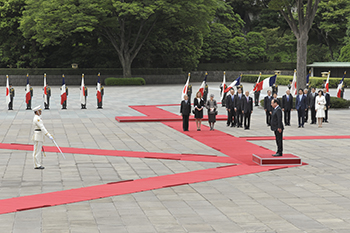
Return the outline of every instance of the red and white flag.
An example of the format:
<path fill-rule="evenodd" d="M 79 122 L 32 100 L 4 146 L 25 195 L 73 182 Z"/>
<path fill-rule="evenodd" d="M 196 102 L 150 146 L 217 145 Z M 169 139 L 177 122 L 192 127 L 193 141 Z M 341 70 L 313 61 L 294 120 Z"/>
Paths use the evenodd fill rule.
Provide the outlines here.
<path fill-rule="evenodd" d="M 344 80 L 346 73 L 346 71 L 345 71 L 342 79 L 339 84 L 337 88 L 337 97 L 340 98 L 341 98 L 341 91 Z"/>
<path fill-rule="evenodd" d="M 199 89 L 200 93 L 201 91 L 202 97 L 204 93 L 205 84 L 206 86 L 207 75 L 208 75 L 206 71 L 205 77 Z"/>
<path fill-rule="evenodd" d="M 44 103 L 47 104 L 48 103 L 47 92 L 47 88 L 46 84 L 47 86 L 46 79 L 46 72 L 44 75 L 44 87 L 43 88 L 44 92 L 43 96 L 44 100 Z"/>
<path fill-rule="evenodd" d="M 6 103 L 9 104 L 10 102 L 10 93 L 9 82 L 9 78 L 7 74 L 6 76 L 7 79 L 6 84 Z"/>
<path fill-rule="evenodd" d="M 62 77 L 63 79 L 61 89 L 61 105 L 63 105 L 64 101 L 68 100 L 67 99 L 66 87 L 65 82 L 65 77 L 63 73 Z"/>
<path fill-rule="evenodd" d="M 329 91 L 329 79 L 331 71 L 329 71 L 328 74 L 325 86 L 327 94 Z"/>
<path fill-rule="evenodd" d="M 290 92 L 293 96 L 296 96 L 297 94 L 297 82 L 296 77 L 297 79 L 297 72 L 295 68 L 294 73 L 293 79 Z"/>
<path fill-rule="evenodd" d="M 223 101 L 223 98 L 225 94 L 226 84 L 226 77 L 225 76 L 226 72 L 224 71 L 223 77 L 223 81 L 221 85 L 222 86 L 222 90 L 220 98 L 221 101 Z"/>
<path fill-rule="evenodd" d="M 261 71 L 254 87 L 252 91 L 250 91 L 250 95 L 251 95 L 256 91 L 257 91 L 259 80 L 260 82 L 261 75 Z"/>
<path fill-rule="evenodd" d="M 82 78 L 80 92 L 80 101 L 82 105 L 85 105 L 86 104 L 85 95 L 85 89 L 84 78 L 84 74 L 82 74 Z"/>
<path fill-rule="evenodd" d="M 26 103 L 29 104 L 29 102 L 31 99 L 31 95 L 29 81 L 29 74 L 27 74 L 27 78 L 26 93 Z"/>
<path fill-rule="evenodd" d="M 190 73 L 188 73 L 188 78 L 186 83 L 184 87 L 183 88 L 181 96 L 181 100 L 183 100 L 185 95 L 187 94 L 189 83 L 190 77 Z"/>
<path fill-rule="evenodd" d="M 97 99 L 99 103 L 102 102 L 101 88 L 100 77 L 100 73 L 98 73 L 98 77 L 97 88 L 96 87 L 97 91 Z"/>

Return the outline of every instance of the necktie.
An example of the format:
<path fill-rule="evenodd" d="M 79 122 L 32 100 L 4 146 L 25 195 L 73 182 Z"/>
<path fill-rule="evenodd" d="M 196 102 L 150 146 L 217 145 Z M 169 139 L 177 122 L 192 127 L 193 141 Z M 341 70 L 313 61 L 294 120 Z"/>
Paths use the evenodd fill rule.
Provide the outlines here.
<path fill-rule="evenodd" d="M 289 95 L 287 95 L 287 101 L 289 101 Z"/>
<path fill-rule="evenodd" d="M 249 102 L 249 98 L 247 96 L 247 102 Z"/>
<path fill-rule="evenodd" d="M 232 95 L 232 102 L 234 99 L 234 95 Z"/>

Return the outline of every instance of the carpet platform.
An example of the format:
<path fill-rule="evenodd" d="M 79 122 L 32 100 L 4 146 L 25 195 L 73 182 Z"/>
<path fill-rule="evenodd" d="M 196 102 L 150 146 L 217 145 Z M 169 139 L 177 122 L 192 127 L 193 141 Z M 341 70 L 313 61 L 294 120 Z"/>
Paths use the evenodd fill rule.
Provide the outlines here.
<path fill-rule="evenodd" d="M 252 157 L 253 162 L 261 166 L 277 166 L 296 165 L 301 165 L 302 163 L 301 158 L 292 154 L 283 154 L 283 156 L 277 157 L 273 157 L 272 154 L 253 154 Z"/>

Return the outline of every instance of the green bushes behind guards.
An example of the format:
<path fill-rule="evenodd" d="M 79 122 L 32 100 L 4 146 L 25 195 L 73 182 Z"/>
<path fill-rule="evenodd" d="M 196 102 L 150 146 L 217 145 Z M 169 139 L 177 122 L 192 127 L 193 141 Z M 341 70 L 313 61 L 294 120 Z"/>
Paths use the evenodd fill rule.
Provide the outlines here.
<path fill-rule="evenodd" d="M 119 78 L 109 77 L 111 78 L 106 78 L 104 81 L 106 86 L 116 86 L 133 85 L 145 85 L 146 83 L 144 79 L 142 78 Z"/>

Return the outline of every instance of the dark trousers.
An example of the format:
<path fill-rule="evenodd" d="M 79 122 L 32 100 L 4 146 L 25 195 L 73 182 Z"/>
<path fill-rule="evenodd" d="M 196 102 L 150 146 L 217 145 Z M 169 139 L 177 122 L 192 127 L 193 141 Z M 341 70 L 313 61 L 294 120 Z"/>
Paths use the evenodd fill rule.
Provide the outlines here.
<path fill-rule="evenodd" d="M 229 110 L 231 111 L 227 111 L 228 116 L 227 123 L 228 127 L 229 125 L 233 126 L 236 125 L 236 115 L 234 109 Z"/>
<path fill-rule="evenodd" d="M 27 104 L 27 109 L 26 107 L 27 110 L 31 109 L 31 100 L 29 100 Z"/>
<path fill-rule="evenodd" d="M 98 101 L 98 98 L 97 100 L 97 104 L 98 108 L 102 108 L 102 96 L 101 98 L 101 102 Z"/>
<path fill-rule="evenodd" d="M 62 105 L 62 109 L 66 109 L 67 105 L 67 101 L 64 101 Z"/>
<path fill-rule="evenodd" d="M 309 121 L 308 120 L 308 114 L 309 116 L 308 111 L 309 110 L 308 107 L 305 111 L 305 122 Z"/>
<path fill-rule="evenodd" d="M 283 152 L 283 141 L 282 143 L 283 137 L 283 130 L 280 134 L 277 129 L 275 132 L 274 130 L 276 140 L 277 150 L 277 154 L 281 154 L 282 156 Z"/>
<path fill-rule="evenodd" d="M 254 93 L 254 98 L 255 106 L 258 106 L 259 104 L 259 99 L 260 93 Z"/>
<path fill-rule="evenodd" d="M 44 107 L 45 109 L 49 109 L 50 101 L 50 97 L 47 97 L 47 103 L 44 103 Z"/>
<path fill-rule="evenodd" d="M 247 112 L 249 113 L 244 113 L 244 123 L 245 129 L 249 129 L 250 127 L 250 122 L 251 112 Z"/>
<path fill-rule="evenodd" d="M 297 109 L 298 113 L 298 126 L 302 126 L 304 125 L 305 115 L 305 109 L 301 109 L 301 107 L 298 111 Z"/>
<path fill-rule="evenodd" d="M 10 96 L 10 101 L 8 105 L 8 110 L 13 110 L 13 97 L 11 98 Z"/>
<path fill-rule="evenodd" d="M 270 125 L 271 119 L 271 115 L 268 109 L 266 112 L 266 124 L 269 125 Z"/>
<path fill-rule="evenodd" d="M 311 120 L 312 122 L 310 123 L 316 123 L 316 112 L 315 107 L 311 107 L 310 112 L 311 110 Z"/>
<path fill-rule="evenodd" d="M 325 111 L 325 117 L 323 121 L 328 121 L 328 107 Z"/>
<path fill-rule="evenodd" d="M 184 131 L 188 131 L 189 123 L 189 115 L 182 115 L 183 121 L 183 129 Z"/>
<path fill-rule="evenodd" d="M 236 121 L 237 125 L 242 127 L 243 119 L 243 114 L 241 109 L 237 109 L 236 116 Z"/>
<path fill-rule="evenodd" d="M 291 110 L 285 110 L 284 113 L 284 119 L 285 125 L 290 125 L 290 116 Z"/>

